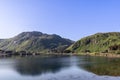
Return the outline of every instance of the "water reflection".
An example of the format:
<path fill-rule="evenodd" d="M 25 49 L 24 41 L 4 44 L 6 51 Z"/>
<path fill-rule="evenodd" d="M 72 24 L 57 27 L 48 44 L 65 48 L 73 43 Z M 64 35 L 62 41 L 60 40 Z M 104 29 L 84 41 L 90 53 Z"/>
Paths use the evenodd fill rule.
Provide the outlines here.
<path fill-rule="evenodd" d="M 25 58 L 17 60 L 17 62 L 14 68 L 17 72 L 23 75 L 33 75 L 31 76 L 41 75 L 42 73 L 46 73 L 50 72 L 54 73 L 58 72 L 61 68 L 68 67 L 70 66 L 70 64 L 69 60 L 70 62 L 69 58 L 62 58 L 64 59 L 52 57 L 46 58 L 34 57 L 30 57 L 32 58 Z M 66 62 L 67 60 L 67 64 Z M 64 63 L 66 64 L 63 64 Z"/>
<path fill-rule="evenodd" d="M 99 57 L 81 56 L 79 57 L 75 56 L 73 57 L 46 57 L 47 58 L 39 57 L 32 57 L 17 59 L 15 65 L 14 63 L 14 68 L 19 74 L 24 75 L 30 75 L 35 76 L 47 73 L 49 72 L 54 73 L 58 72 L 62 69 L 71 67 L 72 66 L 77 66 L 81 69 L 88 70 L 86 71 L 91 72 L 98 75 L 102 75 L 115 76 L 120 76 L 120 59 L 115 59 L 111 58 Z"/>
<path fill-rule="evenodd" d="M 86 64 L 81 66 L 80 64 L 80 67 L 82 67 L 86 70 L 90 72 L 92 72 L 98 75 L 102 75 L 113 76 L 120 76 L 120 59 L 118 58 L 114 59 L 116 58 L 111 58 L 97 57 L 90 57 L 85 59 L 87 59 L 87 61 L 91 64 Z"/>
<path fill-rule="evenodd" d="M 120 76 L 120 67 L 119 69 L 120 63 L 120 59 L 115 59 L 100 57 L 81 56 L 73 56 L 71 57 L 29 57 L 13 59 L 0 59 L 0 80 L 120 80 L 120 77 L 113 77 L 116 76 Z M 105 76 L 105 75 L 109 75 L 110 76 Z"/>

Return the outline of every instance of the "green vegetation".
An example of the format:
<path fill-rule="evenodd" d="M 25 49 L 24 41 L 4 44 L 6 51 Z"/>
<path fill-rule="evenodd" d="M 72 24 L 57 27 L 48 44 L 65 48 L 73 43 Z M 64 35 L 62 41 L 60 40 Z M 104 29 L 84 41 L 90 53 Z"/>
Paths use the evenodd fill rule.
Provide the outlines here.
<path fill-rule="evenodd" d="M 34 32 L 24 32 L 12 38 L 8 39 L 0 40 L 0 49 L 2 50 L 9 51 L 9 50 L 17 52 L 24 51 L 28 53 L 28 52 L 32 53 L 36 52 L 34 53 L 44 53 L 57 52 L 61 52 L 63 51 L 74 42 L 68 39 L 66 39 L 54 34 L 52 35 L 44 34 L 40 32 L 32 31 Z"/>
<path fill-rule="evenodd" d="M 119 68 L 120 64 L 120 59 L 118 58 L 106 58 L 106 59 L 101 57 L 101 60 L 98 56 L 97 59 L 93 57 L 93 59 L 91 58 L 88 59 L 91 63 L 92 64 L 84 65 L 83 69 L 84 67 L 86 71 L 87 70 L 94 73 L 98 75 L 102 75 L 115 76 L 119 76 L 120 74 L 120 66 Z"/>
<path fill-rule="evenodd" d="M 107 33 L 98 33 L 87 37 L 83 38 L 72 45 L 66 50 L 70 50 L 75 53 L 87 53 L 85 52 L 92 53 L 115 53 L 120 54 L 120 33 L 118 32 L 111 32 Z"/>
<path fill-rule="evenodd" d="M 71 53 L 69 52 L 76 53 L 81 53 L 79 54 L 86 53 L 90 53 L 94 54 L 101 53 L 113 53 L 120 54 L 120 32 L 115 32 L 103 33 L 99 33 L 83 38 L 75 43 L 72 41 L 68 39 L 66 39 L 54 34 L 52 35 L 44 34 L 40 32 L 35 32 L 36 31 L 32 32 L 24 32 L 12 38 L 8 39 L 0 39 L 0 49 L 6 51 L 12 51 L 16 52 L 25 51 L 27 53 Z"/>

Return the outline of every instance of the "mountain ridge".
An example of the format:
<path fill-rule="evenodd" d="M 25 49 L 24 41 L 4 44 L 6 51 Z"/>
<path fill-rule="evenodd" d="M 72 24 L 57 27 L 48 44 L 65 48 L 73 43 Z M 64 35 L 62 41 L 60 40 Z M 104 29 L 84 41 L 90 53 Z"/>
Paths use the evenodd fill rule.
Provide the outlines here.
<path fill-rule="evenodd" d="M 33 32 L 23 32 L 19 34 L 14 37 L 7 39 L 0 39 L 0 49 L 5 50 L 20 51 L 35 52 L 43 52 L 45 53 L 51 50 L 57 50 L 57 48 L 61 47 L 65 47 L 70 46 L 73 42 L 74 44 L 74 41 L 64 38 L 61 37 L 61 36 L 54 34 L 50 34 L 52 35 L 36 31 L 31 31 Z"/>
<path fill-rule="evenodd" d="M 79 40 L 69 47 L 68 50 L 69 50 L 75 53 L 84 53 L 88 52 L 92 53 L 96 52 L 101 53 L 120 53 L 120 32 L 108 32 L 106 33 L 97 33 L 83 38 Z"/>

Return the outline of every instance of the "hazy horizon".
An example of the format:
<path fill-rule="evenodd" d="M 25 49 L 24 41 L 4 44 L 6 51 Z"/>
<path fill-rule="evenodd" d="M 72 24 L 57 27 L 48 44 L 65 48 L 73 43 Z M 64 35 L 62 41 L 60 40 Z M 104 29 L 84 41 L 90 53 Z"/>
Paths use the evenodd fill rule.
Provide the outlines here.
<path fill-rule="evenodd" d="M 0 0 L 0 39 L 9 38 L 13 37 L 22 32 L 31 31 L 38 31 L 43 33 L 52 34 L 56 34 L 61 36 L 62 37 L 70 39 L 75 41 L 86 36 L 87 36 L 100 32 L 120 32 L 120 8 L 120 4 L 119 6 L 120 1 L 118 0 Z"/>

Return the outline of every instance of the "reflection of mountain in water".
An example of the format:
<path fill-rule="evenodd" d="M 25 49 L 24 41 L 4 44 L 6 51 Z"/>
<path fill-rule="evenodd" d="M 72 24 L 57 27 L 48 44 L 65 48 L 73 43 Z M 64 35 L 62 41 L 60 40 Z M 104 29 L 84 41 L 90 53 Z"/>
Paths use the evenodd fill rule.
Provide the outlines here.
<path fill-rule="evenodd" d="M 69 65 L 66 65 L 62 64 L 63 60 L 64 61 L 63 59 L 61 63 L 61 60 L 62 59 L 56 58 L 39 58 L 35 57 L 37 58 L 33 57 L 35 58 L 31 57 L 33 58 L 26 58 L 28 59 L 24 58 L 26 59 L 21 59 L 17 61 L 15 68 L 17 72 L 23 75 L 33 75 L 33 76 L 42 74 L 43 73 L 52 72 L 53 73 L 58 72 L 61 68 L 70 66 L 68 61 L 68 63 L 67 64 Z"/>
<path fill-rule="evenodd" d="M 22 58 L 16 61 L 16 64 L 15 69 L 19 74 L 26 75 L 30 75 L 34 76 L 43 74 L 44 73 L 55 73 L 60 71 L 64 68 L 67 68 L 73 66 L 79 66 L 81 70 L 82 69 L 83 69 L 96 74 L 99 75 L 103 75 L 116 76 L 120 76 L 120 59 L 115 59 L 100 57 L 87 57 L 82 56 L 80 57 L 59 57 L 61 58 L 57 57 L 58 58 L 52 57 L 48 57 L 44 58 L 40 57 L 34 57 Z"/>
<path fill-rule="evenodd" d="M 81 66 L 86 70 L 92 72 L 98 75 L 102 75 L 115 76 L 120 76 L 120 59 L 105 58 L 96 57 L 98 58 L 94 57 L 95 58 L 89 57 L 91 58 L 87 58 L 89 62 L 92 62 L 89 64 L 85 64 L 87 65 Z"/>

